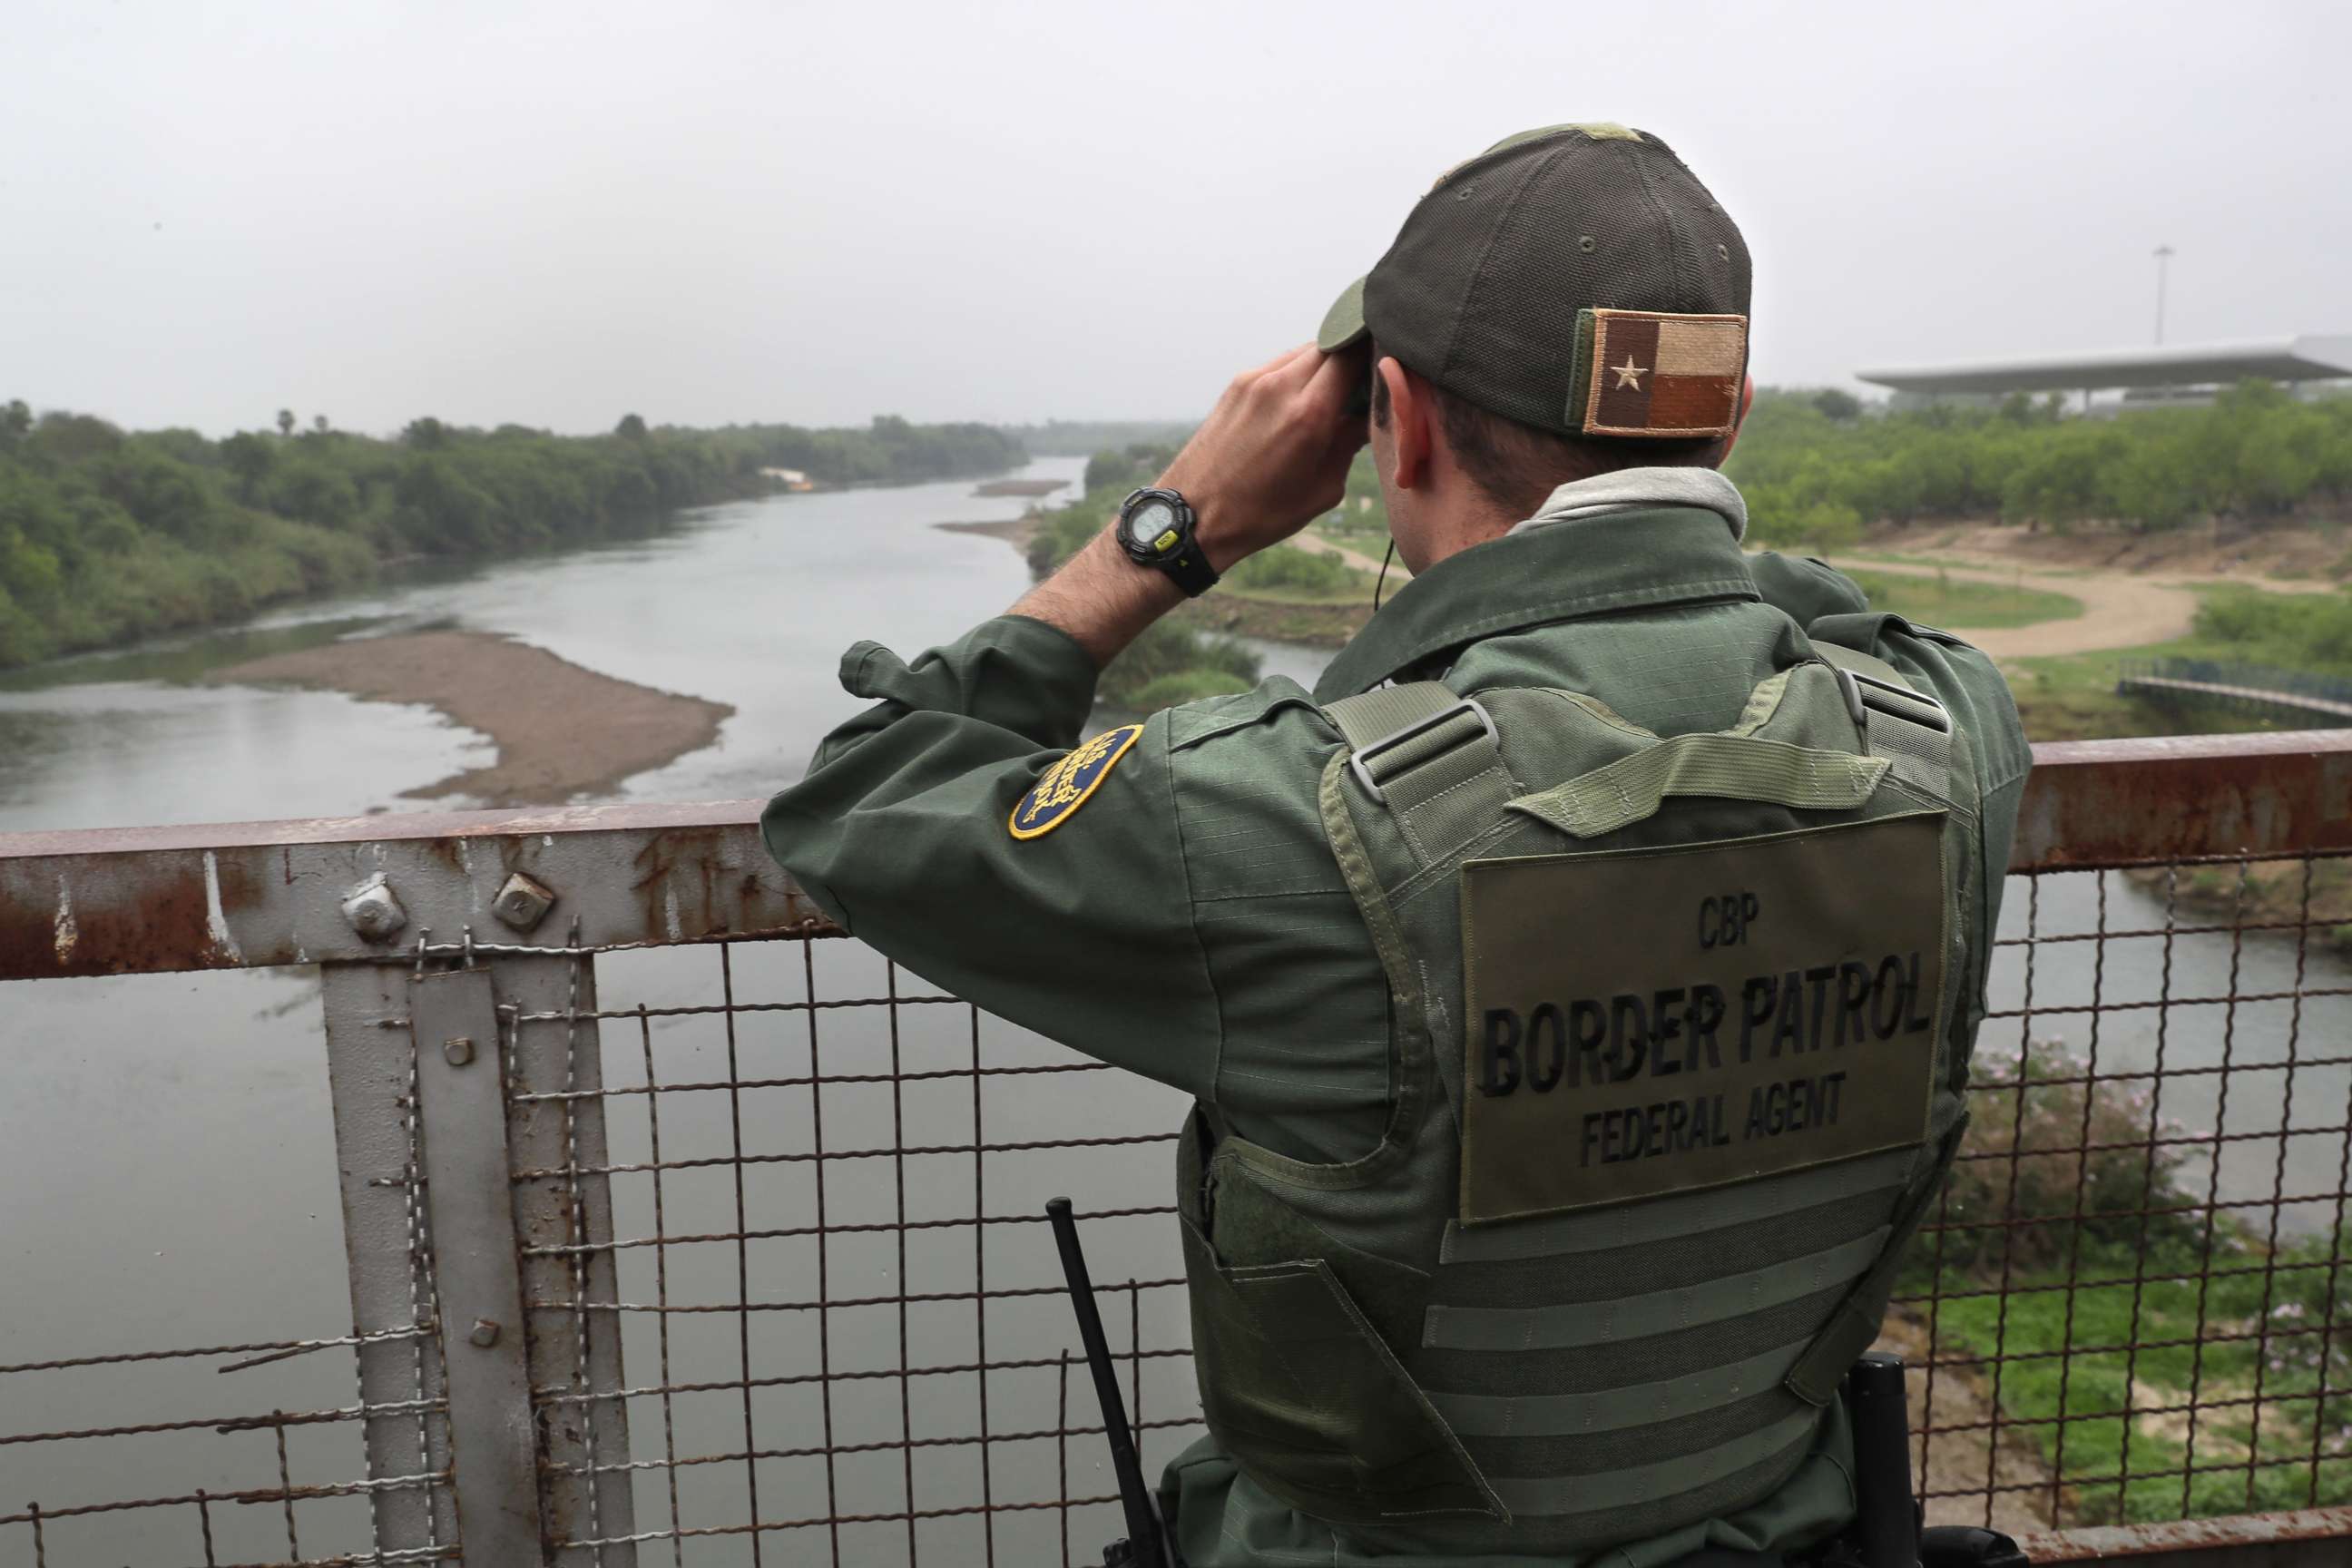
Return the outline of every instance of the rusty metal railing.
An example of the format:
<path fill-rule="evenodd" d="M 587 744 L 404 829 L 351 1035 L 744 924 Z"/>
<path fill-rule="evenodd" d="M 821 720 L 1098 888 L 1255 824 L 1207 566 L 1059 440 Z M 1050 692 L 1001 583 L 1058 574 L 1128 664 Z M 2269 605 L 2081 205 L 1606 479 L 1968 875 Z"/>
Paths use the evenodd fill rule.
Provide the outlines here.
<path fill-rule="evenodd" d="M 1150 1464 L 1200 1433 L 1166 1184 L 1175 1098 L 980 1014 L 833 931 L 761 850 L 751 803 L 28 836 L 0 840 L 0 980 L 317 964 L 352 1317 L 310 1339 L 36 1358 L 21 1324 L 0 1328 L 0 1560 L 71 1563 L 1069 1563 L 1118 1528 L 1040 1208 L 1055 1191 L 1076 1194 Z M 2352 1179 L 2352 977 L 2336 940 L 2352 915 L 2352 741 L 2334 732 L 2043 747 L 2021 824 L 1964 1160 L 1915 1253 L 1888 1333 L 1913 1359 L 1915 1467 L 1933 1520 L 1992 1521 L 2027 1532 L 2039 1560 L 2173 1549 L 2189 1517 L 2202 1544 L 2352 1539 L 2352 1300 L 2344 1211 Z M 7 1417 L 37 1385 L 41 1410 L 94 1413 L 37 1429 Z M 112 993 L 99 984 L 85 1006 L 101 1032 Z"/>

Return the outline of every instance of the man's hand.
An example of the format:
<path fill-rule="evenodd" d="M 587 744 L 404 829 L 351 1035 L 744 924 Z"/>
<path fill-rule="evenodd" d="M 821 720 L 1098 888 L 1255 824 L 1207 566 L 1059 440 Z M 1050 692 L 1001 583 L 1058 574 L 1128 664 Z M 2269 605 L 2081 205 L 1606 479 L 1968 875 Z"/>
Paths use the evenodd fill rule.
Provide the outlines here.
<path fill-rule="evenodd" d="M 1343 500 L 1349 463 L 1370 435 L 1364 416 L 1348 412 L 1369 375 L 1369 345 L 1329 356 L 1307 343 L 1236 378 L 1157 483 L 1181 491 L 1198 515 L 1198 540 L 1212 566 L 1223 574 L 1239 561 L 1291 536 Z"/>
<path fill-rule="evenodd" d="M 1197 540 L 1212 565 L 1221 573 L 1252 553 L 1288 537 L 1343 499 L 1348 464 L 1370 435 L 1364 416 L 1347 413 L 1355 391 L 1370 374 L 1365 349 L 1328 357 L 1307 344 L 1236 379 L 1158 483 L 1181 491 L 1197 514 Z M 1067 632 L 1101 668 L 1184 597 L 1164 574 L 1129 562 L 1107 528 L 1013 606 L 1011 613 L 1040 620 Z"/>

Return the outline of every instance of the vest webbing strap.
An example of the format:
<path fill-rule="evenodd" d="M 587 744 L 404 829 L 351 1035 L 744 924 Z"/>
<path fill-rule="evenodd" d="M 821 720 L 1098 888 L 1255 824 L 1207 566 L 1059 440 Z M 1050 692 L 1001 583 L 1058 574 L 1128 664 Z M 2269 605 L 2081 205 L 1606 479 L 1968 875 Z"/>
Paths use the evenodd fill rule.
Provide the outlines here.
<path fill-rule="evenodd" d="M 1666 796 L 1707 796 L 1772 803 L 1806 809 L 1851 809 L 1866 802 L 1892 764 L 1887 758 L 1858 756 L 1749 736 L 1699 731 L 1674 737 L 1551 788 L 1508 802 L 1508 808 L 1532 815 L 1579 838 L 1612 833 L 1656 814 Z"/>
<path fill-rule="evenodd" d="M 1433 1349 L 1499 1352 L 1574 1348 L 1609 1343 L 1657 1332 L 1662 1324 L 1687 1328 L 1738 1317 L 1858 1279 L 1878 1259 L 1890 1234 L 1886 1226 L 1843 1244 L 1740 1274 L 1612 1300 L 1527 1308 L 1483 1308 L 1432 1304 L 1424 1313 L 1423 1344 Z"/>
<path fill-rule="evenodd" d="M 1952 720 L 1939 703 L 1918 693 L 1897 669 L 1875 656 L 1825 641 L 1813 644 L 1816 655 L 1844 674 L 1860 706 L 1855 715 L 1868 752 L 1890 760 L 1896 776 L 1942 798 L 1949 795 L 1948 775 Z"/>
<path fill-rule="evenodd" d="M 1453 1394 L 1430 1389 L 1429 1399 L 1458 1436 L 1510 1437 L 1565 1436 L 1621 1429 L 1664 1421 L 1718 1408 L 1730 1397 L 1741 1397 L 1780 1384 L 1811 1342 L 1800 1340 L 1727 1365 L 1706 1367 L 1676 1377 L 1583 1393 L 1538 1395 Z"/>
<path fill-rule="evenodd" d="M 1505 768 L 1485 710 L 1438 682 L 1418 682 L 1369 691 L 1326 705 L 1324 710 L 1354 751 L 1350 771 L 1378 792 L 1421 864 L 1427 865 L 1492 824 L 1517 787 Z"/>
<path fill-rule="evenodd" d="M 1469 1226 L 1450 1220 L 1440 1252 L 1442 1263 L 1505 1262 L 1679 1241 L 1687 1235 L 1718 1227 L 1767 1223 L 1815 1205 L 1882 1191 L 1893 1195 L 1905 1187 L 1916 1159 L 1911 1149 L 1897 1149 L 1796 1172 L 1773 1182 L 1746 1184 L 1498 1225 Z"/>
<path fill-rule="evenodd" d="M 1757 1430 L 1697 1451 L 1651 1463 L 1627 1466 L 1598 1473 L 1532 1479 L 1490 1478 L 1492 1489 L 1514 1515 L 1558 1515 L 1646 1503 L 1706 1486 L 1807 1444 L 1820 1419 L 1820 1411 L 1806 1406 Z"/>

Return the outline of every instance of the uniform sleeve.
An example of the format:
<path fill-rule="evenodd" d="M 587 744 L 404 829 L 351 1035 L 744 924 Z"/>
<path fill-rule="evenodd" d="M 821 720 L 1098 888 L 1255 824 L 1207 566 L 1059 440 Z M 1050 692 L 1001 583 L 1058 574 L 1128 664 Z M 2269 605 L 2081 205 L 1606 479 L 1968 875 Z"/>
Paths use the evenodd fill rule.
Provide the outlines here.
<path fill-rule="evenodd" d="M 1860 587 L 1850 579 L 1815 558 L 1790 558 L 1772 552 L 1763 552 L 1748 557 L 1749 567 L 1764 602 L 1786 613 L 1801 626 L 1826 616 L 1866 610 L 1868 601 Z"/>
<path fill-rule="evenodd" d="M 844 658 L 844 686 L 877 704 L 828 736 L 802 782 L 774 796 L 762 816 L 762 836 L 774 857 L 843 927 L 929 982 L 1072 1047 L 1205 1099 L 1213 1089 L 1218 1039 L 1216 1003 L 1194 925 L 1171 782 L 1167 714 L 1157 715 L 1095 782 L 1093 790 L 1036 837 L 1015 838 L 1009 818 L 1038 776 L 1076 745 L 1091 706 L 1096 671 L 1084 651 L 1054 626 L 1005 616 L 908 664 L 877 645 L 861 644 Z"/>

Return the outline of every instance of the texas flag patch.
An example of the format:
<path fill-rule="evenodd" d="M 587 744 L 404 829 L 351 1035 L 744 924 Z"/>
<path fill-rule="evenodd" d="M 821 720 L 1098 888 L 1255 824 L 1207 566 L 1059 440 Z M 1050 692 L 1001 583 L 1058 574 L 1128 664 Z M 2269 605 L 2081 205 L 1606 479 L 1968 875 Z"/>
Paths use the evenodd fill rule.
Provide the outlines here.
<path fill-rule="evenodd" d="M 1577 376 L 1567 423 L 1587 435 L 1623 437 L 1706 438 L 1726 437 L 1736 427 L 1747 353 L 1748 319 L 1740 315 L 1681 314 L 1591 308 L 1579 312 Z"/>

